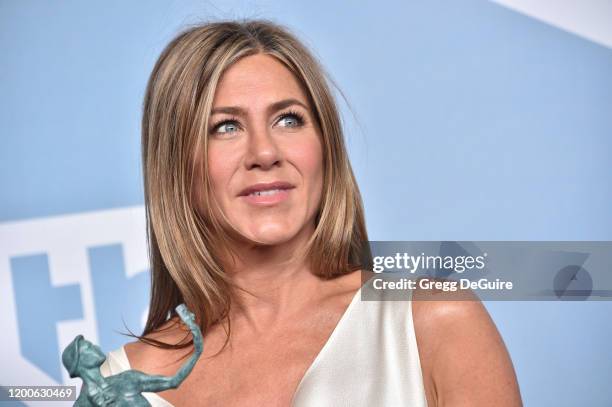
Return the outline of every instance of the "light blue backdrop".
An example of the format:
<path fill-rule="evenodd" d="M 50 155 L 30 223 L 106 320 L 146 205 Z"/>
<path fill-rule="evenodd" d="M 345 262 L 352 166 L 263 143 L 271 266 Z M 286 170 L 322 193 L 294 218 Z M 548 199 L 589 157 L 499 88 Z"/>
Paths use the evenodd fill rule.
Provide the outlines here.
<path fill-rule="evenodd" d="M 445 1 L 238 1 L 216 2 L 192 1 L 1 1 L 0 6 L 0 124 L 0 232 L 0 245 L 8 246 L 18 228 L 22 240 L 45 231 L 27 222 L 45 218 L 66 220 L 68 216 L 143 205 L 139 156 L 140 109 L 147 77 L 160 51 L 179 29 L 208 18 L 266 17 L 287 25 L 314 50 L 349 100 L 352 112 L 342 103 L 352 161 L 364 196 L 370 237 L 374 240 L 612 240 L 612 50 L 483 0 Z M 121 243 L 91 244 L 85 253 L 89 276 L 83 285 L 54 281 L 53 261 L 45 250 L 4 255 L 18 328 L 18 344 L 1 342 L 5 364 L 21 357 L 52 380 L 63 381 L 58 356 L 67 339 L 56 331 L 57 323 L 85 318 L 94 321 L 99 341 L 108 352 L 127 340 L 111 331 L 122 328 L 121 316 L 136 332 L 146 305 L 147 273 L 125 276 Z M 513 358 L 526 406 L 612 406 L 612 303 L 511 303 L 487 303 Z M 0 384 L 25 384 L 9 382 L 11 375 L 4 372 Z"/>

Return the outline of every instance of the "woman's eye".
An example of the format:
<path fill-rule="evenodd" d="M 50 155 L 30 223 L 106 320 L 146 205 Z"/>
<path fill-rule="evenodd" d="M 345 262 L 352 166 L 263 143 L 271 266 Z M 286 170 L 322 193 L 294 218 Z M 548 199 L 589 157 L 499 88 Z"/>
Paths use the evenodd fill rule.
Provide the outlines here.
<path fill-rule="evenodd" d="M 295 114 L 285 114 L 280 118 L 278 122 L 281 126 L 286 127 L 299 127 L 302 123 L 302 118 Z"/>
<path fill-rule="evenodd" d="M 230 133 L 235 132 L 239 130 L 239 125 L 238 127 L 237 123 L 228 121 L 220 124 L 216 126 L 214 132 L 217 133 Z"/>

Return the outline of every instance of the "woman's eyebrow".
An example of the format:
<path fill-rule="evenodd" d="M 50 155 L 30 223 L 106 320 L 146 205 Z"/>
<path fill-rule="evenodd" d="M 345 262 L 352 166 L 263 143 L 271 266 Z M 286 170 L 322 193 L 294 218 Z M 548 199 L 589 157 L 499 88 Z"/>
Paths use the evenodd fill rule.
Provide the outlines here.
<path fill-rule="evenodd" d="M 269 106 L 267 110 L 268 110 L 268 113 L 272 113 L 283 109 L 293 105 L 298 105 L 303 107 L 304 109 L 309 110 L 308 106 L 305 105 L 305 104 L 298 100 L 293 98 L 288 98 L 290 99 L 285 99 L 274 103 Z"/>
<path fill-rule="evenodd" d="M 289 98 L 278 101 L 268 106 L 267 110 L 268 114 L 278 111 L 293 105 L 298 105 L 303 107 L 304 109 L 309 110 L 308 106 L 307 106 L 302 102 L 297 99 L 293 98 Z M 221 107 L 216 107 L 211 110 L 211 115 L 223 113 L 228 114 L 240 116 L 246 116 L 246 111 L 243 107 L 237 106 L 223 106 Z"/>

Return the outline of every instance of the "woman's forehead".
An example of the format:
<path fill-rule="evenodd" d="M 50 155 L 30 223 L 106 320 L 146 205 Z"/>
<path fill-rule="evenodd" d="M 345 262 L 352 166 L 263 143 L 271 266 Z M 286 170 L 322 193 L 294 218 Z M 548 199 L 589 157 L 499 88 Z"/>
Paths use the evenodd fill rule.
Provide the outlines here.
<path fill-rule="evenodd" d="M 245 107 L 267 105 L 285 99 L 296 99 L 306 105 L 308 100 L 299 82 L 292 72 L 281 62 L 272 56 L 264 54 L 257 54 L 243 58 L 228 68 L 222 76 L 217 86 L 213 103 L 213 107 L 226 106 L 235 106 L 238 102 Z"/>

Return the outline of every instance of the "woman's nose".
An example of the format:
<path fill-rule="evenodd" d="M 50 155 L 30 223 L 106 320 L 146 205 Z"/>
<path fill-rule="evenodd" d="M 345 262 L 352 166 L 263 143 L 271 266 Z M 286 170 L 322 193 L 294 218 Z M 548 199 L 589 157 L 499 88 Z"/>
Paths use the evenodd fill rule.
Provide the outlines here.
<path fill-rule="evenodd" d="M 245 160 L 245 164 L 248 170 L 259 168 L 263 170 L 267 170 L 275 166 L 280 165 L 282 159 L 280 150 L 274 139 L 271 131 L 267 127 L 262 126 L 255 128 L 251 128 L 248 135 L 248 143 L 247 154 Z"/>

